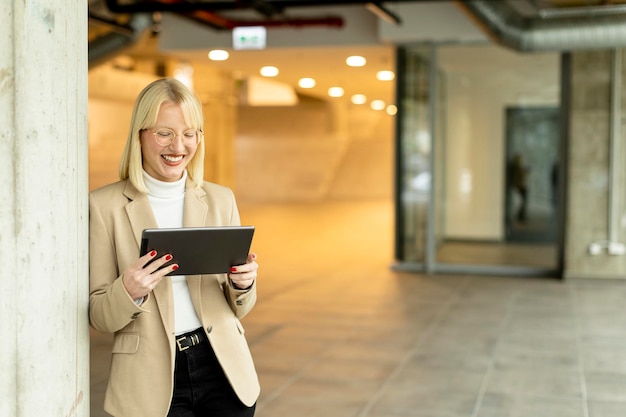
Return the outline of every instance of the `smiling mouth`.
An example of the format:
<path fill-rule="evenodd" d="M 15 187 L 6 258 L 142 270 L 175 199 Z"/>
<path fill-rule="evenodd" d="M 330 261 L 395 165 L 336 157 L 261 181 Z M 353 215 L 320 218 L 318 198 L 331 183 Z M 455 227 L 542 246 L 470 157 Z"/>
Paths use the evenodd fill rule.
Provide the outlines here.
<path fill-rule="evenodd" d="M 162 158 L 169 162 L 178 162 L 182 160 L 184 156 L 182 155 L 175 156 L 165 155 L 161 155 Z"/>

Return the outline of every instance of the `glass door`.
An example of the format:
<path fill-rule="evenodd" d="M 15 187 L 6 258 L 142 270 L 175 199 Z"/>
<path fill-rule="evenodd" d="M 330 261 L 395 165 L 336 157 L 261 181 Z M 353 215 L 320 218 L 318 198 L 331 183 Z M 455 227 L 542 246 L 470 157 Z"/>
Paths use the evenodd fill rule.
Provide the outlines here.
<path fill-rule="evenodd" d="M 407 72 L 398 79 L 397 163 L 397 222 L 396 255 L 399 268 L 423 271 L 545 276 L 558 274 L 560 249 L 556 226 L 561 223 L 556 207 L 558 191 L 554 188 L 559 157 L 560 59 L 558 54 L 521 54 L 495 45 L 429 46 L 401 47 L 398 73 Z M 516 153 L 522 155 L 522 177 L 514 177 L 512 168 Z M 521 180 L 526 184 L 514 189 L 512 182 Z"/>

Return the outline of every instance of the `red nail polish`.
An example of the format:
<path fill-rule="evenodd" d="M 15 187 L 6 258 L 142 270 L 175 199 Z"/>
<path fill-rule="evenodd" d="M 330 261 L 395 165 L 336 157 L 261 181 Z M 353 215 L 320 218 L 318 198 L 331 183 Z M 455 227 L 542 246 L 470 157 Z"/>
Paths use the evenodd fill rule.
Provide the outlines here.
<path fill-rule="evenodd" d="M 165 260 L 168 261 L 172 259 L 172 256 L 168 254 L 167 256 L 166 254 Z"/>
<path fill-rule="evenodd" d="M 176 264 L 175 263 L 172 267 L 173 270 L 175 270 L 179 269 L 179 266 Z"/>
<path fill-rule="evenodd" d="M 237 268 L 235 267 L 231 267 L 230 270 L 232 272 L 236 272 L 237 270 Z"/>
<path fill-rule="evenodd" d="M 150 256 L 153 257 L 155 256 L 157 252 L 154 250 L 153 249 L 150 253 Z"/>

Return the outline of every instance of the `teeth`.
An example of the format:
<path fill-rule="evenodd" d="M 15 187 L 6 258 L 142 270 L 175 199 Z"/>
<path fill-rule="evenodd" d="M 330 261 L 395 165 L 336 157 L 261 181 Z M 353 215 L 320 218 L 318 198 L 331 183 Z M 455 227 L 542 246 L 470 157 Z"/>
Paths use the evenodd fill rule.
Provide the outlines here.
<path fill-rule="evenodd" d="M 162 155 L 162 157 L 166 160 L 170 162 L 177 162 L 183 159 L 183 156 L 176 156 Z"/>

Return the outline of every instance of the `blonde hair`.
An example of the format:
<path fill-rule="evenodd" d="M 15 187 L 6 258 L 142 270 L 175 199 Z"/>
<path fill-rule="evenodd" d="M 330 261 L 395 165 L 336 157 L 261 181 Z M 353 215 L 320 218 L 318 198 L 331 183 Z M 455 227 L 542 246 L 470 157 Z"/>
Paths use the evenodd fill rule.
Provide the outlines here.
<path fill-rule="evenodd" d="M 201 103 L 197 95 L 182 83 L 174 78 L 164 78 L 155 81 L 146 86 L 138 96 L 133 109 L 129 132 L 119 167 L 119 176 L 122 181 L 127 179 L 140 191 L 148 193 L 142 174 L 143 162 L 140 139 L 140 131 L 155 126 L 161 106 L 165 102 L 172 102 L 180 105 L 187 125 L 191 128 L 202 130 L 204 122 Z M 196 188 L 202 186 L 204 173 L 204 158 L 205 148 L 204 141 L 202 137 L 194 155 L 187 166 L 188 178 Z"/>

